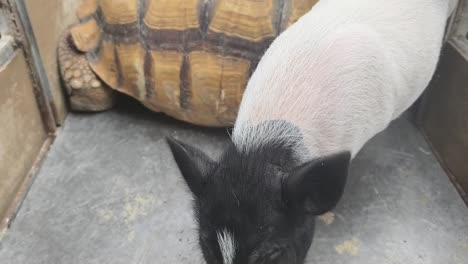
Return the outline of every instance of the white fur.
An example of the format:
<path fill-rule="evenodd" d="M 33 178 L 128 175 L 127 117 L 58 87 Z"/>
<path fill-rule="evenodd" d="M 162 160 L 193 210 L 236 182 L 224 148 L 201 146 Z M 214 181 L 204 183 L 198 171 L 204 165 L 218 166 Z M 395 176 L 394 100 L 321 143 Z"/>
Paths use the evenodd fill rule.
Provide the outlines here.
<path fill-rule="evenodd" d="M 303 153 L 303 158 L 311 158 L 345 150 L 351 151 L 353 157 L 370 138 L 384 129 L 416 100 L 428 84 L 436 68 L 442 43 L 446 21 L 455 7 L 456 0 L 320 0 L 309 13 L 278 37 L 266 52 L 249 82 L 241 104 L 233 135 L 234 142 L 240 149 L 248 149 L 269 140 L 284 140 L 293 146 L 299 143 L 290 131 L 276 125 L 257 130 L 251 126 L 266 120 L 285 120 L 291 122 L 301 130 L 308 151 Z"/>
<path fill-rule="evenodd" d="M 223 264 L 232 264 L 233 262 L 236 250 L 236 245 L 235 240 L 233 236 L 230 232 L 225 229 L 222 230 L 217 232 L 217 238 L 221 253 L 222 253 L 223 260 Z"/>

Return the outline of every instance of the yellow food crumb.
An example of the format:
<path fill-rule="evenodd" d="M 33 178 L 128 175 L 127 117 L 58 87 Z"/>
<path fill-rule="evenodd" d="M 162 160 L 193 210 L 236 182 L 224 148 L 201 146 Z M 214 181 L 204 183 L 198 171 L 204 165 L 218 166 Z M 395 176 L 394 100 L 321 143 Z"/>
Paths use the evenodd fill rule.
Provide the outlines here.
<path fill-rule="evenodd" d="M 352 256 L 357 256 L 359 253 L 359 241 L 358 243 L 357 239 L 353 238 L 352 240 L 348 240 L 343 242 L 342 244 L 335 246 L 335 249 L 337 253 L 342 254 L 348 254 Z"/>
<path fill-rule="evenodd" d="M 335 214 L 332 212 L 328 212 L 324 214 L 320 216 L 319 215 L 319 219 L 327 225 L 329 225 L 333 223 L 335 219 Z"/>

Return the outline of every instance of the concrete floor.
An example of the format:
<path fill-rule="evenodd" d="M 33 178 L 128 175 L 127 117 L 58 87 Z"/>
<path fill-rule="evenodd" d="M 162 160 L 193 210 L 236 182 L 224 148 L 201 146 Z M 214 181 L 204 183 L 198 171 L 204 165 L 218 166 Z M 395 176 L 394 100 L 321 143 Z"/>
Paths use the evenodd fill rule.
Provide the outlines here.
<path fill-rule="evenodd" d="M 169 264 L 202 263 L 195 238 L 189 196 L 164 139 L 167 134 L 192 143 L 216 156 L 228 138 L 224 130 L 199 129 L 138 108 L 130 110 L 119 109 L 105 113 L 84 115 L 71 114 L 50 152 L 10 230 L 0 239 L 0 264 L 123 264 L 136 263 Z M 337 209 L 319 219 L 315 240 L 306 263 L 333 264 L 432 264 L 468 264 L 468 210 L 418 132 L 406 119 L 402 118 L 392 124 L 389 129 L 369 142 L 353 162 L 350 179 L 344 196 Z"/>

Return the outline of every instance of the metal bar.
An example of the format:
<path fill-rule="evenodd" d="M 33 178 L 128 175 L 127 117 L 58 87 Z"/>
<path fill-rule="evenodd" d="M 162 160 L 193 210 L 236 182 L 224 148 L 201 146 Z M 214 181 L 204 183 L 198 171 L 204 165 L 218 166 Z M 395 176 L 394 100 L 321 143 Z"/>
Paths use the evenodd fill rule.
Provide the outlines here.
<path fill-rule="evenodd" d="M 46 130 L 51 134 L 55 133 L 57 126 L 56 120 L 58 116 L 50 88 L 49 80 L 48 80 L 37 45 L 28 14 L 23 0 L 3 0 L 3 5 L 9 8 L 14 21 L 13 22 L 16 32 L 16 38 L 24 52 L 29 66 L 33 84 L 34 91 Z"/>
<path fill-rule="evenodd" d="M 44 96 L 51 109 L 53 115 L 54 121 L 58 119 L 58 115 L 57 111 L 51 91 L 49 81 L 44 68 L 36 40 L 25 4 L 24 5 L 24 0 L 16 0 L 16 4 L 18 12 L 19 17 L 22 23 L 26 39 L 29 43 L 30 52 L 33 65 L 33 69 L 36 73 L 38 80 L 39 84 L 39 88 Z"/>

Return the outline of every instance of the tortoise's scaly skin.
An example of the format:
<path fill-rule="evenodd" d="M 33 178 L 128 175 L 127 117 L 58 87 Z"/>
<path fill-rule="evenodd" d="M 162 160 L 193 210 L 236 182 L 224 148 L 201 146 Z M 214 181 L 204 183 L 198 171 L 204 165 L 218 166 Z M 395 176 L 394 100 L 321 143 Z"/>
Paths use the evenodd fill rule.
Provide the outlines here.
<path fill-rule="evenodd" d="M 151 109 L 194 124 L 209 126 L 229 126 L 233 124 L 247 82 L 264 52 L 275 38 L 304 14 L 318 1 L 315 0 L 85 0 L 77 13 L 81 23 L 70 29 L 70 34 L 77 49 L 85 55 L 90 67 L 97 76 L 111 88 L 134 97 Z M 64 76 L 65 84 L 70 87 L 74 85 Z M 61 59 L 61 68 L 66 67 Z"/>
<path fill-rule="evenodd" d="M 90 67 L 86 58 L 83 54 L 79 54 L 69 38 L 68 30 L 61 36 L 61 42 L 59 43 L 58 54 L 60 66 L 60 73 L 70 99 L 70 106 L 73 110 L 80 111 L 101 111 L 109 109 L 113 107 L 115 103 L 115 92 L 102 82 L 98 78 Z"/>

